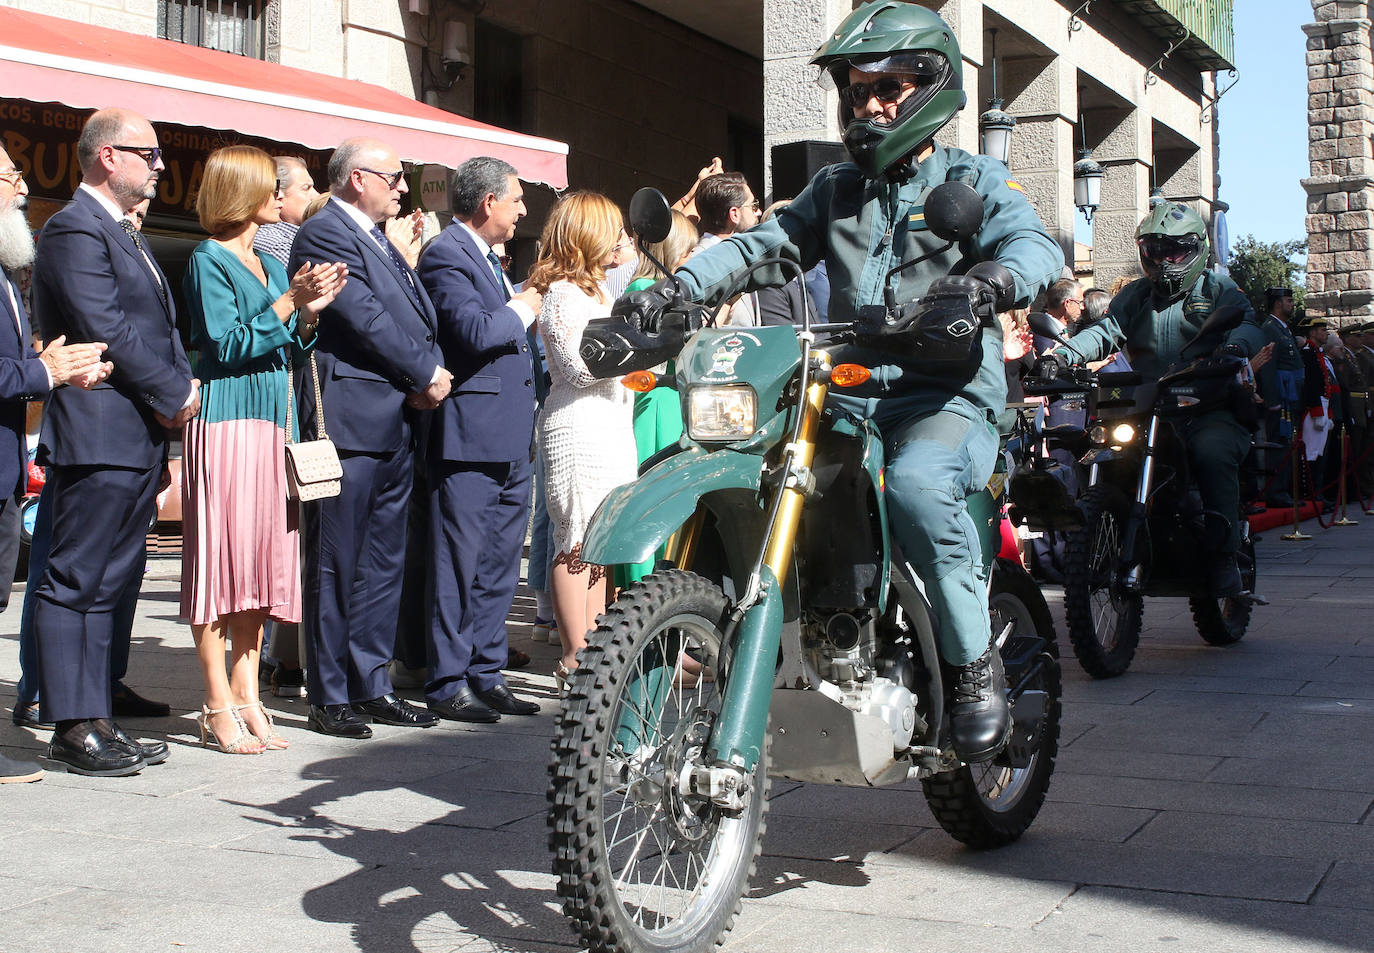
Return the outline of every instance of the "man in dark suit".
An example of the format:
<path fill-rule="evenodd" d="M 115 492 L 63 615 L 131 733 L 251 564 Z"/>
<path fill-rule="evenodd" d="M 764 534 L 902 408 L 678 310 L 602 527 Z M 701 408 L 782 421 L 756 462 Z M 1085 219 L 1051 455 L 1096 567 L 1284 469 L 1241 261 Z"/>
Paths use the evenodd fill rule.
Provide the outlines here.
<path fill-rule="evenodd" d="M 320 427 L 308 368 L 301 383 L 303 440 L 327 433 L 339 451 L 344 470 L 341 495 L 304 505 L 303 614 L 311 727 L 323 733 L 358 738 L 372 735 L 360 714 L 384 724 L 430 727 L 438 718 L 397 698 L 386 669 L 393 650 L 403 574 L 407 506 L 412 484 L 412 427 L 422 431 L 425 414 L 445 400 L 452 380 L 435 341 L 436 321 L 432 304 L 420 281 L 385 235 L 382 223 L 399 212 L 400 196 L 408 190 L 397 152 L 376 139 L 345 140 L 333 153 L 328 168 L 332 198 L 300 228 L 292 248 L 291 274 L 305 262 L 340 261 L 348 266 L 348 283 L 321 316 L 315 352 L 324 407 L 324 428 Z"/>
<path fill-rule="evenodd" d="M 0 147 L 0 533 L 5 534 L 4 545 L 17 551 L 20 526 L 19 500 L 26 482 L 27 459 L 25 415 L 28 401 L 45 399 L 54 387 L 67 383 L 88 387 L 107 378 L 110 368 L 101 362 L 104 343 L 66 345 L 64 340 L 53 341 L 39 356 L 32 348 L 30 323 L 14 276 L 18 270 L 33 265 L 36 247 L 24 212 L 28 190 L 23 176 L 4 149 Z M 31 763 L 24 764 L 0 755 L 0 782 L 36 780 L 42 773 Z M 14 572 L 14 561 L 10 558 L 0 578 L 0 588 L 7 603 Z"/>
<path fill-rule="evenodd" d="M 509 240 L 526 211 L 516 169 L 502 160 L 482 156 L 463 163 L 453 176 L 452 201 L 455 219 L 422 253 L 418 272 L 436 307 L 444 362 L 455 372 L 451 397 L 437 413 L 429 447 L 433 557 L 429 565 L 432 604 L 427 701 L 430 709 L 445 719 L 492 723 L 504 715 L 536 714 L 538 705 L 514 697 L 500 674 L 509 653 L 505 623 L 519 578 L 520 555 L 528 517 L 535 396 L 530 333 L 543 297 L 533 287 L 513 296 L 491 246 Z"/>
<path fill-rule="evenodd" d="M 92 114 L 76 146 L 83 179 L 72 201 L 47 222 L 40 238 L 34 273 L 34 306 L 46 339 L 104 343 L 115 368 L 108 381 L 85 391 L 65 387 L 54 392 L 47 405 L 38 461 L 49 466 L 53 530 L 48 566 L 35 594 L 34 626 L 39 650 L 40 702 L 44 718 L 56 724 L 48 754 L 75 773 L 127 775 L 168 758 L 166 744 L 135 742 L 111 720 L 110 652 L 115 604 L 137 571 L 166 453 L 167 431 L 180 429 L 199 410 L 199 382 L 194 380 L 175 325 L 175 313 L 167 280 L 126 213 L 144 199 L 153 197 L 162 164 L 155 131 L 143 116 L 113 108 Z"/>

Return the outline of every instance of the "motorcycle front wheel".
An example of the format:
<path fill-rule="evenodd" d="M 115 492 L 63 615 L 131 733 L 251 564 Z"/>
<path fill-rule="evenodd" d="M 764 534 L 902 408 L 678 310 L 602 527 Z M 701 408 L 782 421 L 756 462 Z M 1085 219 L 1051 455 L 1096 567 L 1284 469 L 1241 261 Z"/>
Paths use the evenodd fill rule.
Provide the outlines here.
<path fill-rule="evenodd" d="M 722 663 L 722 637 L 729 601 L 717 586 L 692 573 L 672 570 L 654 573 L 624 591 L 603 616 L 571 676 L 558 723 L 550 769 L 551 839 L 559 896 L 576 932 L 591 951 L 630 953 L 703 953 L 713 949 L 732 926 L 760 850 L 767 796 L 767 748 L 755 770 L 741 811 L 727 812 L 686 783 L 692 769 L 703 762 L 703 751 L 719 712 L 727 673 Z"/>
<path fill-rule="evenodd" d="M 1128 507 L 1124 496 L 1110 486 L 1100 484 L 1089 489 L 1080 502 L 1084 525 L 1070 534 L 1066 545 L 1064 597 L 1065 615 L 1070 640 L 1081 667 L 1094 678 L 1109 678 L 1121 675 L 1128 669 L 1138 645 L 1143 613 L 1143 597 L 1122 592 L 1113 580 L 1121 558 Z"/>
<path fill-rule="evenodd" d="M 975 848 L 996 848 L 1015 841 L 1030 827 L 1044 803 L 1057 756 L 1061 710 L 1061 681 L 1053 619 L 1035 581 L 1021 566 L 1000 558 L 994 568 L 989 597 L 989 609 L 994 637 L 1005 636 L 1000 648 L 1014 713 L 1034 711 L 1039 717 L 1014 719 L 1011 742 L 998 756 L 987 762 L 969 765 L 924 779 L 923 790 L 936 821 L 954 838 Z"/>
<path fill-rule="evenodd" d="M 1245 636 L 1253 606 L 1251 600 L 1242 596 L 1217 598 L 1204 594 L 1189 596 L 1190 608 L 1196 629 L 1203 640 L 1214 646 L 1227 646 L 1238 642 Z M 1243 589 L 1251 594 L 1255 591 L 1256 579 L 1256 564 L 1254 544 L 1247 534 L 1242 540 L 1237 556 L 1237 561 L 1241 572 Z"/>

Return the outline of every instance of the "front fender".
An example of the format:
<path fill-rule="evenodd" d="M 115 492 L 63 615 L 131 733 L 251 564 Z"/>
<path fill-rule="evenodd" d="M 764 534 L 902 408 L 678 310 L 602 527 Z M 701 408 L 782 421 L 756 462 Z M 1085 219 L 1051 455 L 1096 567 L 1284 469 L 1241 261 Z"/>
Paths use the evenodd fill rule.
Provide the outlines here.
<path fill-rule="evenodd" d="M 760 486 L 763 460 L 759 455 L 720 450 L 710 452 L 698 447 L 692 447 L 667 459 L 632 483 L 617 487 L 606 497 L 593 516 L 583 541 L 582 560 L 599 565 L 633 564 L 647 560 L 694 512 L 700 499 L 711 492 L 726 489 L 747 489 L 757 492 Z"/>

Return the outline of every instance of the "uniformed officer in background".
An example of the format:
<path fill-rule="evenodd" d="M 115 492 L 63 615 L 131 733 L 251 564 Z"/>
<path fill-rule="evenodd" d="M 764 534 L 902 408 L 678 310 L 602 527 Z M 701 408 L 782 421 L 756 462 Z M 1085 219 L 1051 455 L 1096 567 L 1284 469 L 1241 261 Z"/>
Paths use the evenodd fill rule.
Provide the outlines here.
<path fill-rule="evenodd" d="M 898 302 L 910 302 L 929 292 L 968 294 L 982 320 L 981 353 L 951 369 L 932 369 L 893 349 L 861 349 L 849 359 L 898 368 L 901 379 L 830 396 L 834 402 L 875 420 L 886 441 L 886 488 L 897 542 L 925 584 L 939 622 L 939 645 L 951 694 L 951 733 L 955 751 L 967 762 L 987 760 L 999 750 L 1011 726 L 1000 657 L 991 645 L 985 578 L 965 497 L 984 488 L 994 469 L 1000 439 L 994 423 L 1005 408 L 1006 387 L 1000 326 L 994 315 L 997 290 L 990 281 L 963 272 L 981 262 L 999 262 L 1013 274 L 1016 303 L 1023 306 L 1060 275 L 1065 263 L 1062 249 L 1048 236 L 1023 191 L 997 160 L 934 144 L 933 136 L 966 104 L 959 47 L 952 30 L 937 14 L 916 5 L 879 0 L 860 7 L 842 22 L 811 61 L 839 91 L 839 122 L 851 161 L 822 169 L 796 199 L 770 220 L 694 256 L 678 273 L 692 299 L 714 306 L 750 264 L 773 255 L 798 264 L 804 272 L 824 260 L 831 284 L 829 321 L 853 321 L 862 306 L 884 304 L 884 288 L 892 286 Z M 923 201 L 933 186 L 961 180 L 983 196 L 983 227 L 970 241 L 887 279 L 890 268 L 943 245 L 924 226 Z M 794 274 L 771 265 L 753 272 L 746 290 L 785 284 Z"/>
<path fill-rule="evenodd" d="M 1298 343 L 1290 327 L 1294 313 L 1294 301 L 1291 289 L 1286 287 L 1271 287 L 1266 291 L 1267 315 L 1261 324 L 1266 340 L 1274 345 L 1273 358 L 1257 372 L 1258 389 L 1265 406 L 1265 438 L 1267 442 L 1284 445 L 1285 450 L 1269 450 L 1266 455 L 1266 470 L 1275 470 L 1266 499 L 1268 505 L 1278 507 L 1292 507 L 1291 483 L 1292 471 L 1287 448 L 1291 448 L 1294 431 L 1294 422 L 1300 419 L 1303 365 Z"/>

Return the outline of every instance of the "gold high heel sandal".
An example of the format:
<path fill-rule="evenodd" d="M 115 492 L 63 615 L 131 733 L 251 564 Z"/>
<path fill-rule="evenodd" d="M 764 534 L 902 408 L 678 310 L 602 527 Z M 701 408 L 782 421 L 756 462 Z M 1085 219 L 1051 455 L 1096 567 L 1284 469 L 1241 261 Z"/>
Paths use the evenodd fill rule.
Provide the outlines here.
<path fill-rule="evenodd" d="M 246 722 L 237 713 L 241 710 L 247 708 L 256 708 L 260 711 L 267 723 L 268 727 L 266 736 L 253 733 L 257 740 L 263 744 L 265 749 L 276 750 L 284 750 L 289 747 L 289 742 L 277 732 L 271 714 L 260 701 L 252 705 L 234 706 L 236 717 L 240 718 L 241 722 L 246 726 Z"/>
<path fill-rule="evenodd" d="M 201 743 L 205 748 L 214 747 L 227 754 L 243 755 L 262 754 L 265 750 L 261 743 L 249 732 L 234 706 L 213 710 L 204 705 L 197 720 L 200 728 Z M 238 730 L 237 735 L 227 743 L 220 739 L 209 725 L 209 720 L 212 716 L 230 713 Z"/>

